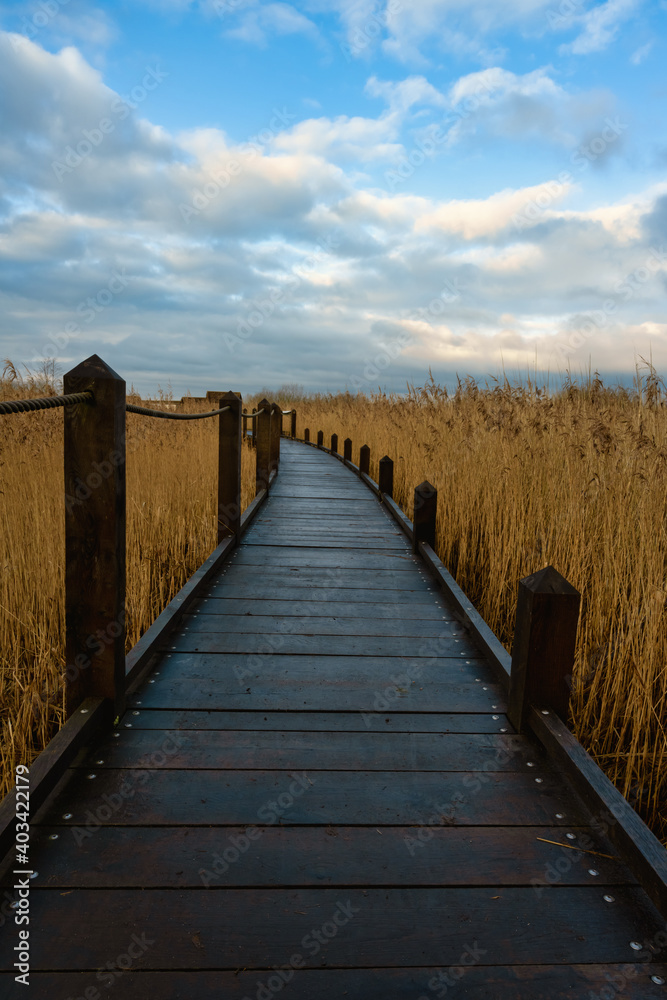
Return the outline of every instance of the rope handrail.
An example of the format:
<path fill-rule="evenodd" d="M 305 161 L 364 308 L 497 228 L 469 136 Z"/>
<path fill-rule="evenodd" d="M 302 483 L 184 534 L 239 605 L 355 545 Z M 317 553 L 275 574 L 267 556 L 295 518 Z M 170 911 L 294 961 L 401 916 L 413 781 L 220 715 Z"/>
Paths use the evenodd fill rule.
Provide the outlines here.
<path fill-rule="evenodd" d="M 232 408 L 228 405 L 220 409 L 204 413 L 189 414 L 175 413 L 150 409 L 130 404 L 126 404 L 126 411 L 142 415 L 165 419 L 184 420 L 193 420 L 210 418 L 228 411 Z"/>
<path fill-rule="evenodd" d="M 295 412 L 296 412 L 293 408 L 292 410 L 286 411 L 281 411 L 283 416 L 290 415 Z"/>
<path fill-rule="evenodd" d="M 80 403 L 94 400 L 94 393 L 89 390 L 80 393 L 22 400 L 0 401 L 0 414 L 7 414 L 43 410 L 74 405 Z"/>

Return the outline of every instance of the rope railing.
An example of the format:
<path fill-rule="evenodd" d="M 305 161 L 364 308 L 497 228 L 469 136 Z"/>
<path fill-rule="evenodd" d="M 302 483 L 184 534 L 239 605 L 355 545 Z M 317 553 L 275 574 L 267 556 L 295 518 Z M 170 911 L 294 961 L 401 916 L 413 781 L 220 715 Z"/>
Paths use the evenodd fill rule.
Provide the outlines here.
<path fill-rule="evenodd" d="M 36 411 L 70 406 L 83 402 L 91 401 L 95 398 L 92 391 L 49 397 L 20 400 L 0 401 L 0 414 L 6 414 Z"/>
<path fill-rule="evenodd" d="M 127 412 L 163 419 L 182 420 L 191 420 L 206 419 L 230 411 L 231 407 L 227 406 L 220 409 L 204 413 L 187 414 L 170 412 L 150 409 L 127 403 L 125 408 Z"/>
<path fill-rule="evenodd" d="M 128 413 L 165 420 L 198 420 L 217 418 L 217 478 L 215 524 L 217 538 L 216 559 L 225 559 L 244 531 L 244 453 L 249 429 L 255 458 L 255 497 L 250 517 L 266 498 L 279 467 L 285 413 L 279 404 L 262 398 L 250 413 L 243 413 L 241 393 L 210 391 L 204 404 L 218 407 L 208 412 L 183 412 L 184 406 L 173 412 L 171 400 L 153 401 L 161 410 L 128 402 L 126 381 L 95 354 L 63 376 L 63 395 L 0 401 L 0 415 L 83 405 L 80 413 L 70 409 L 63 421 L 65 578 L 65 658 L 71 666 L 65 677 L 65 714 L 68 719 L 87 698 L 105 699 L 115 718 L 124 712 L 128 687 L 125 652 L 126 622 L 126 469 Z M 95 657 L 95 670 L 86 670 L 91 640 L 102 632 L 106 637 Z M 287 411 L 291 415 L 290 436 L 296 438 L 297 411 Z"/>

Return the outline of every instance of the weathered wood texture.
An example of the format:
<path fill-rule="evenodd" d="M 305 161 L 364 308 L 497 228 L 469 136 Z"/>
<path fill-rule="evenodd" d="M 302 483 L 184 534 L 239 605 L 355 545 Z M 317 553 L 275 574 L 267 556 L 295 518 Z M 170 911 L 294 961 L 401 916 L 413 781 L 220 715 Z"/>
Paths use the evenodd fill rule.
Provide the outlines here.
<path fill-rule="evenodd" d="M 369 1000 L 421 1000 L 448 992 L 478 1000 L 545 1000 L 601 993 L 620 975 L 623 998 L 650 1000 L 664 994 L 664 923 L 592 812 L 532 736 L 516 733 L 506 717 L 507 698 L 490 664 L 439 592 L 393 518 L 349 469 L 326 453 L 284 440 L 281 473 L 238 548 L 180 620 L 147 681 L 134 691 L 118 727 L 69 760 L 69 770 L 36 816 L 31 861 L 39 873 L 31 892 L 31 995 L 40 999 L 80 997 L 135 943 L 134 955 L 117 988 L 128 998 L 255 998 L 284 993 L 297 998 L 365 997 Z M 8 997 L 21 996 L 11 977 L 15 939 L 10 932 L 0 937 L 0 986 Z"/>
<path fill-rule="evenodd" d="M 64 408 L 65 551 L 65 687 L 66 715 L 71 715 L 85 697 L 109 698 L 118 714 L 124 709 L 125 655 L 125 590 L 126 586 L 125 519 L 126 476 L 125 413 L 126 388 L 123 380 L 97 356 L 93 355 L 64 376 L 64 393 L 94 392 L 94 401 Z"/>
<path fill-rule="evenodd" d="M 240 530 L 241 510 L 241 458 L 242 440 L 241 399 L 235 392 L 228 392 L 220 395 L 218 402 L 218 408 L 229 406 L 230 410 L 219 416 L 219 436 L 218 495 L 218 516 L 217 537 L 219 545 L 229 535 L 238 536 Z"/>
<path fill-rule="evenodd" d="M 549 566 L 520 581 L 512 657 L 509 703 L 509 713 L 514 725 L 520 730 L 525 729 L 530 706 L 554 710 L 567 724 L 580 602 L 580 594 L 553 567 Z"/>

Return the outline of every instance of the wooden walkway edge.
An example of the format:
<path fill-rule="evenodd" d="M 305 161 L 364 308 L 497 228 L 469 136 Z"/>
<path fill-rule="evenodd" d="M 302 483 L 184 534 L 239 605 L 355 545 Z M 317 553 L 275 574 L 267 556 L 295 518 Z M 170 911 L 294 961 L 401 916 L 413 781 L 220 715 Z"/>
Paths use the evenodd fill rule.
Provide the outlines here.
<path fill-rule="evenodd" d="M 414 555 L 403 515 L 378 500 L 357 475 L 323 451 L 284 439 L 279 472 L 236 549 L 201 569 L 170 631 L 156 625 L 130 663 L 135 684 L 118 727 L 77 750 L 33 820 L 29 991 L 14 981 L 15 944 L 12 864 L 1 875 L 0 997 L 97 1000 L 108 995 L 135 1000 L 314 998 L 528 1000 L 617 996 L 642 1000 L 665 997 L 667 929 L 658 891 L 650 899 L 644 885 L 664 860 L 627 857 L 605 787 L 596 800 L 571 783 L 586 764 L 579 759 L 566 771 L 556 719 L 533 719 L 544 740 L 515 732 L 507 719 L 506 654 L 427 548 Z"/>

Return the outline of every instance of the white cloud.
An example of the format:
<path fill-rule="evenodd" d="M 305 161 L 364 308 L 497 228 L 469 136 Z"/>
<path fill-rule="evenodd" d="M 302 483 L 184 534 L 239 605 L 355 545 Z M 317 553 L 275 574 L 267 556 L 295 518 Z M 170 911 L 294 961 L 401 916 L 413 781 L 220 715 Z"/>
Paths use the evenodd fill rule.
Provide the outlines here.
<path fill-rule="evenodd" d="M 54 55 L 26 41 L 16 48 L 0 33 L 0 282 L 0 321 L 5 332 L 3 352 L 19 360 L 57 352 L 65 368 L 96 350 L 129 379 L 144 385 L 173 376 L 177 391 L 207 389 L 213 367 L 243 389 L 271 379 L 334 388 L 362 369 L 373 346 L 409 328 L 415 340 L 396 362 L 397 377 L 421 377 L 427 360 L 468 370 L 492 367 L 501 350 L 509 362 L 551 352 L 611 296 L 619 310 L 571 352 L 575 359 L 596 351 L 601 368 L 624 348 L 623 329 L 629 327 L 636 346 L 645 350 L 651 337 L 657 363 L 667 362 L 667 320 L 663 301 L 667 261 L 649 271 L 646 261 L 664 233 L 667 183 L 575 210 L 568 202 L 573 186 L 551 182 L 497 191 L 484 198 L 443 199 L 379 192 L 358 174 L 377 155 L 392 155 L 401 144 L 402 129 L 421 105 L 437 110 L 465 100 L 484 81 L 491 109 L 515 97 L 572 106 L 545 69 L 518 76 L 497 67 L 461 78 L 443 98 L 422 76 L 392 83 L 369 82 L 369 91 L 387 103 L 377 119 L 351 116 L 323 117 L 295 123 L 277 117 L 260 147 L 236 142 L 218 128 L 194 129 L 173 135 L 152 123 L 150 96 L 122 120 L 113 110 L 120 98 L 72 46 Z M 51 166 L 107 116 L 115 128 L 60 180 Z M 108 285 L 114 271 L 127 275 L 128 285 L 90 322 L 80 306 Z M 513 217 L 531 202 L 538 208 L 530 227 L 517 230 Z M 251 313 L 265 316 L 247 339 L 236 336 Z M 643 272 L 629 300 L 614 289 Z M 62 341 L 61 336 L 70 323 L 76 330 Z"/>
<path fill-rule="evenodd" d="M 267 45 L 271 34 L 285 35 L 303 33 L 315 39 L 319 37 L 319 32 L 315 24 L 288 3 L 267 3 L 243 12 L 238 26 L 226 30 L 224 35 L 263 47 Z"/>
<path fill-rule="evenodd" d="M 620 25 L 633 15 L 642 0 L 605 0 L 607 1 L 594 7 L 577 18 L 583 29 L 580 34 L 572 43 L 562 46 L 562 51 L 579 55 L 583 55 L 603 50 L 616 38 Z"/>

